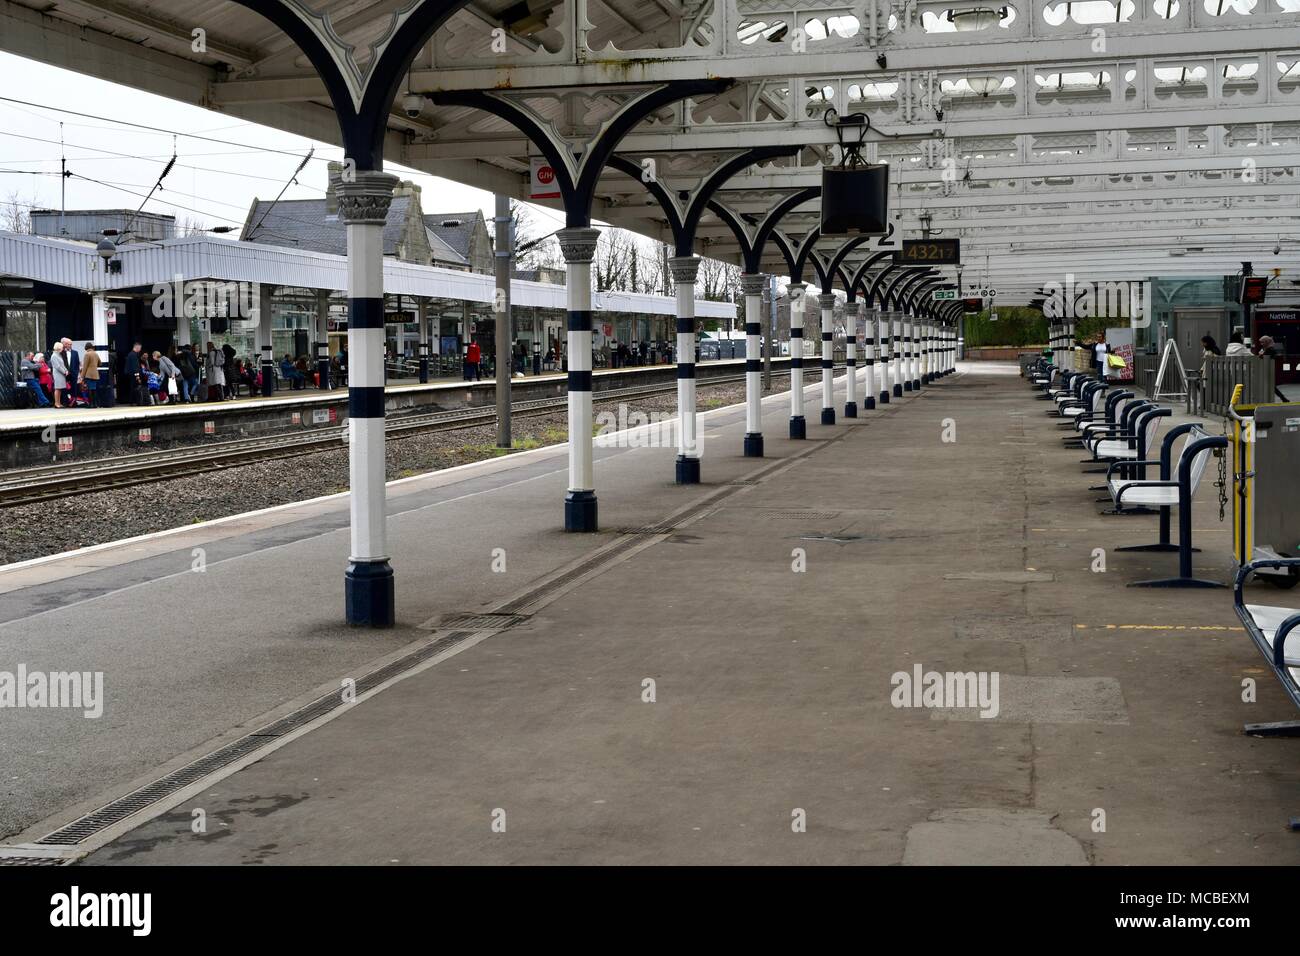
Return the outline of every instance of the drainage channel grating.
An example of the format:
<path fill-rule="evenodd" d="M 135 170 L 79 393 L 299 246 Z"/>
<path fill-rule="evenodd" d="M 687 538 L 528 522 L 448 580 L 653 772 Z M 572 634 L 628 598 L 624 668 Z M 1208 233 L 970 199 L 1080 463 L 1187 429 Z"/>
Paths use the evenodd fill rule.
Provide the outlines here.
<path fill-rule="evenodd" d="M 734 486 L 757 486 L 762 483 L 760 479 L 738 479 L 726 483 L 727 485 Z"/>
<path fill-rule="evenodd" d="M 267 743 L 344 705 L 343 694 L 333 692 L 305 705 L 296 711 L 185 766 L 72 822 L 35 842 L 40 845 L 76 845 L 130 816 L 155 804 L 209 775 L 264 747 Z M 458 631 L 430 643 L 356 681 L 356 692 L 358 697 L 474 635 L 472 631 Z"/>
<path fill-rule="evenodd" d="M 624 535 L 642 535 L 673 534 L 676 530 L 675 526 L 662 525 L 649 525 L 647 526 L 616 528 L 616 533 Z"/>
<path fill-rule="evenodd" d="M 449 615 L 440 621 L 437 627 L 440 630 L 453 628 L 478 631 L 487 630 L 501 630 L 513 627 L 527 621 L 530 616 L 522 614 L 490 612 L 486 613 L 476 612 L 464 612 Z"/>
<path fill-rule="evenodd" d="M 68 861 L 55 857 L 6 857 L 0 856 L 0 866 L 64 866 Z"/>
<path fill-rule="evenodd" d="M 833 519 L 839 517 L 839 512 L 829 512 L 805 510 L 768 510 L 758 512 L 761 517 L 779 520 L 789 520 L 808 521 Z"/>

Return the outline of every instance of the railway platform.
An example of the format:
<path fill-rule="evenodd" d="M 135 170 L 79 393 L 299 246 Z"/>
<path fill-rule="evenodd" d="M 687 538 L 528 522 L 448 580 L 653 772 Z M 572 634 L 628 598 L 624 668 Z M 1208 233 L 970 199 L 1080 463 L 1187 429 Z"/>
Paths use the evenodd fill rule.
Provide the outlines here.
<path fill-rule="evenodd" d="M 90 457 L 146 451 L 170 443 L 214 443 L 229 439 L 305 433 L 346 423 L 348 415 L 348 389 L 279 391 L 270 397 L 241 397 L 219 402 L 149 406 L 118 405 L 105 409 L 0 409 L 0 470 L 39 466 Z M 386 411 L 395 417 L 408 414 L 495 406 L 495 381 L 490 379 L 471 382 L 455 379 L 425 383 L 393 381 L 385 387 Z M 673 384 L 677 375 L 674 364 L 599 370 L 593 373 L 594 392 Z M 514 378 L 511 397 L 515 402 L 563 399 L 567 379 L 562 371 Z M 701 381 L 743 377 L 744 360 L 720 360 L 699 363 L 698 376 Z M 788 358 L 773 358 L 773 369 L 779 373 L 787 370 Z"/>
<path fill-rule="evenodd" d="M 743 406 L 703 412 L 704 484 L 673 484 L 673 451 L 624 432 L 596 445 L 603 531 L 566 536 L 554 508 L 566 477 L 563 445 L 389 483 L 388 522 L 399 619 L 392 631 L 343 627 L 336 572 L 348 549 L 346 494 L 0 569 L 0 658 L 35 668 L 103 673 L 103 717 L 15 711 L 4 742 L 3 854 L 110 864 L 279 863 L 1296 863 L 1297 847 L 1283 826 L 1299 782 L 1289 741 L 1244 737 L 1242 723 L 1290 717 L 1289 705 L 1236 621 L 1229 591 L 1154 592 L 1125 588 L 1170 556 L 1113 551 L 1154 534 L 1154 519 L 1102 517 L 1079 467 L 1011 367 L 981 364 L 833 427 L 809 422 L 804 442 L 785 438 L 788 395 L 764 399 L 765 459 L 742 458 Z M 926 672 L 999 675 L 997 714 L 919 705 L 897 688 Z M 1199 573 L 1228 580 L 1229 544 L 1206 485 L 1195 506 Z M 1260 676 L 1258 701 L 1242 702 L 1242 678 Z M 1110 559 L 1098 574 L 1095 548 Z"/>

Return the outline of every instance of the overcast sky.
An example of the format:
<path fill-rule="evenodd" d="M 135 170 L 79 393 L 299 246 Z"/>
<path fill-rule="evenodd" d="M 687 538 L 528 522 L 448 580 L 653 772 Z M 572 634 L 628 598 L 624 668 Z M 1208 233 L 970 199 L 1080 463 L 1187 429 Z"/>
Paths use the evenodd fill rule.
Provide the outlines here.
<path fill-rule="evenodd" d="M 67 179 L 66 208 L 137 208 L 173 154 L 173 134 L 196 134 L 207 139 L 175 136 L 177 164 L 146 210 L 174 214 L 179 222 L 195 218 L 208 227 L 242 225 L 253 198 L 274 199 L 313 144 L 316 155 L 285 193 L 287 199 L 323 196 L 328 159 L 341 159 L 341 149 L 94 78 L 0 52 L 0 201 L 54 209 L 60 208 L 60 131 L 72 177 Z M 492 195 L 484 191 L 388 164 L 386 169 L 421 185 L 424 210 L 429 213 L 462 212 L 477 208 L 492 216 Z M 563 225 L 562 214 L 534 206 L 538 220 Z M 122 125 L 123 120 L 169 131 L 161 134 Z M 95 118 L 79 117 L 41 106 L 94 114 Z"/>

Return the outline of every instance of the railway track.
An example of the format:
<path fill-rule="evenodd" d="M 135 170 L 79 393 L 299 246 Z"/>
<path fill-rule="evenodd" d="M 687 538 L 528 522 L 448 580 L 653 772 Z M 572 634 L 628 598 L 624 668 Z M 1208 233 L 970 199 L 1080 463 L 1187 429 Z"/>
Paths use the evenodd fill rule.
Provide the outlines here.
<path fill-rule="evenodd" d="M 341 447 L 346 444 L 347 426 L 334 426 L 299 435 L 275 435 L 223 441 L 80 462 L 70 462 L 0 473 L 0 507 L 13 507 L 57 499 L 79 494 L 128 487 L 283 458 L 292 458 Z M 426 431 L 462 429 L 496 422 L 495 406 L 415 414 L 387 420 L 386 439 L 398 439 Z M 605 390 L 592 395 L 595 402 L 640 397 L 676 391 L 676 382 Z M 511 409 L 512 416 L 542 414 L 567 406 L 567 396 L 514 403 Z M 702 387 L 745 381 L 743 375 L 717 377 L 698 384 Z"/>

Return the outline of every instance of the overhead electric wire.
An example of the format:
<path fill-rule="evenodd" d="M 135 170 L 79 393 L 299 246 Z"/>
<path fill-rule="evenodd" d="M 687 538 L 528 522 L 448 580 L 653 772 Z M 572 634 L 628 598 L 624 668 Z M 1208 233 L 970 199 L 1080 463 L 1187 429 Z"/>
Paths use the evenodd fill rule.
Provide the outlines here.
<path fill-rule="evenodd" d="M 94 147 L 66 144 L 71 148 L 102 153 L 104 157 L 80 157 L 77 161 L 85 161 L 91 159 L 127 159 L 151 162 L 166 159 L 166 155 L 155 157 L 123 153 Z M 181 168 L 216 174 L 263 180 L 270 182 L 281 183 L 281 178 L 266 177 L 253 174 L 195 166 L 180 163 Z M 7 136 L 55 145 L 60 145 L 58 141 L 0 130 L 0 136 Z M 7 160 L 7 162 L 53 162 L 58 160 L 52 158 L 36 160 Z M 227 154 L 194 154 L 197 155 L 246 155 L 254 151 L 238 151 Z M 305 186 L 303 187 L 323 192 L 319 187 Z"/>
<path fill-rule="evenodd" d="M 9 97 L 0 96 L 0 102 L 15 104 L 54 111 L 89 119 L 95 119 L 143 130 L 221 144 L 226 144 L 224 140 L 191 133 L 182 133 L 144 124 L 98 116 L 64 108 L 46 105 Z M 268 147 L 253 147 L 257 150 L 285 155 L 297 156 L 299 152 L 292 150 L 285 150 Z"/>

